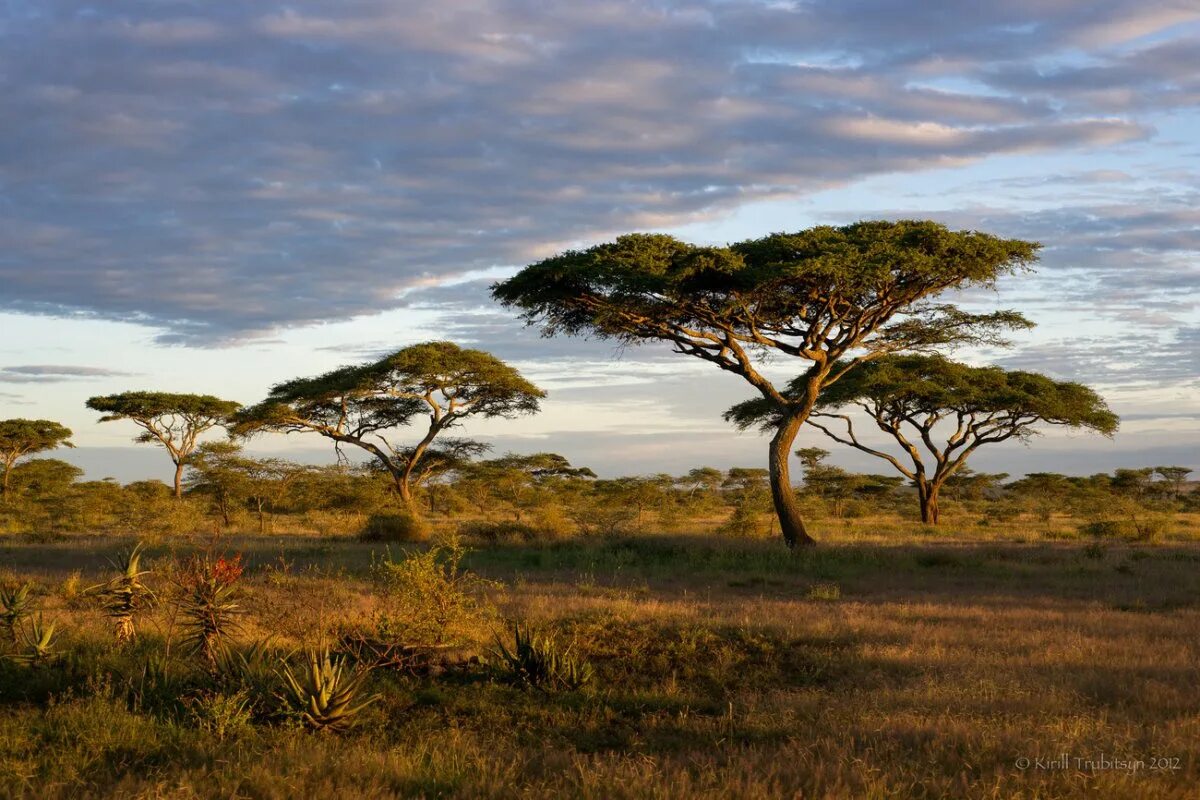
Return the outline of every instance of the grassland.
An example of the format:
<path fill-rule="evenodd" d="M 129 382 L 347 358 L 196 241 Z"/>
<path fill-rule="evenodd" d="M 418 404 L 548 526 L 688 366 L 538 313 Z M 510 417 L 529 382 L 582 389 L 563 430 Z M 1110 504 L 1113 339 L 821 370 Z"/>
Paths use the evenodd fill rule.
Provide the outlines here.
<path fill-rule="evenodd" d="M 1185 540 L 1145 546 L 1045 540 L 941 541 L 930 538 L 837 537 L 813 550 L 791 554 L 774 542 L 680 535 L 585 539 L 475 549 L 463 564 L 484 579 L 490 609 L 461 631 L 459 666 L 432 675 L 375 669 L 369 687 L 381 696 L 349 734 L 312 733 L 283 718 L 246 719 L 211 705 L 201 714 L 189 697 L 220 697 L 202 668 L 181 671 L 162 697 L 148 690 L 149 668 L 170 638 L 170 610 L 164 602 L 143 621 L 137 643 L 117 649 L 106 618 L 79 589 L 108 577 L 107 559 L 133 542 L 96 536 L 0 543 L 0 579 L 34 579 L 42 611 L 60 624 L 59 661 L 47 667 L 0 664 L 0 797 L 701 797 L 1200 798 L 1200 546 Z M 242 643 L 266 637 L 283 652 L 350 630 L 371 630 L 383 601 L 369 569 L 383 548 L 342 539 L 279 536 L 226 538 L 219 547 L 244 554 L 250 566 L 242 580 Z M 596 678 L 578 691 L 541 692 L 509 686 L 484 661 L 505 619 L 529 622 L 592 663 Z M 150 566 L 161 572 L 175 555 L 208 543 L 177 538 L 150 548 Z"/>

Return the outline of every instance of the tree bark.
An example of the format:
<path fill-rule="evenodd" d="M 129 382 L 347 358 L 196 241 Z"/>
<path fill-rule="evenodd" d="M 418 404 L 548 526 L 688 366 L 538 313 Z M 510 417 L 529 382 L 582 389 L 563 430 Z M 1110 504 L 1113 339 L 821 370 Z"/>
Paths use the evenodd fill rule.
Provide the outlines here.
<path fill-rule="evenodd" d="M 181 461 L 176 462 L 176 467 L 174 475 L 174 495 L 177 500 L 182 498 L 182 482 L 185 464 Z"/>
<path fill-rule="evenodd" d="M 922 481 L 917 483 L 922 523 L 926 525 L 935 526 L 939 523 L 939 513 L 938 497 L 940 488 L 940 484 L 932 484 Z"/>
<path fill-rule="evenodd" d="M 777 430 L 770 443 L 769 460 L 769 472 L 772 497 L 785 542 L 789 548 L 815 545 L 815 540 L 807 533 L 796 498 L 794 488 L 791 483 L 788 463 L 793 442 L 804 420 L 800 415 L 786 418 Z"/>
<path fill-rule="evenodd" d="M 2 481 L 0 481 L 0 503 L 7 505 L 9 501 L 9 495 L 10 475 L 13 464 L 6 461 L 3 465 L 3 470 Z"/>
<path fill-rule="evenodd" d="M 402 472 L 400 473 L 393 472 L 393 476 L 397 491 L 406 510 L 413 512 L 415 511 L 411 486 L 408 479 L 408 475 Z"/>

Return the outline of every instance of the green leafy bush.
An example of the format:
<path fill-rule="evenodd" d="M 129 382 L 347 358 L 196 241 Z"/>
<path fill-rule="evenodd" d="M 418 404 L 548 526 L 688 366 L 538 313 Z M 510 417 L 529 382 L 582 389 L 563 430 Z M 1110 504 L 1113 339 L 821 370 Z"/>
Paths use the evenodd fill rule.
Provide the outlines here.
<path fill-rule="evenodd" d="M 473 628 L 494 614 L 483 593 L 491 584 L 461 567 L 461 561 L 466 552 L 456 539 L 424 549 L 409 552 L 397 561 L 389 550 L 372 564 L 372 576 L 384 595 L 376 620 L 379 637 L 385 640 L 415 645 L 443 645 L 469 638 Z"/>

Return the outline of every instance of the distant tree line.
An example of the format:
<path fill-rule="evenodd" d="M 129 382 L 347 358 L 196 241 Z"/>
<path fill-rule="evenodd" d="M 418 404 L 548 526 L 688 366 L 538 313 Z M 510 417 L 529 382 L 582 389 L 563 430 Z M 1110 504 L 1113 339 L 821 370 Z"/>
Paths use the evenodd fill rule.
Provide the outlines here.
<path fill-rule="evenodd" d="M 466 513 L 486 522 L 502 507 L 518 528 L 537 515 L 563 517 L 553 527 L 585 530 L 727 515 L 726 530 L 760 528 L 767 513 L 789 547 L 814 543 L 805 521 L 816 499 L 838 516 L 864 503 L 886 508 L 913 494 L 923 524 L 939 525 L 946 495 L 986 497 L 1048 492 L 1050 483 L 991 486 L 966 464 L 981 446 L 1031 438 L 1043 425 L 1063 426 L 1113 436 L 1119 421 L 1094 390 L 1034 373 L 952 362 L 945 352 L 966 345 L 1005 346 L 1007 332 L 1033 326 L 1015 310 L 973 314 L 938 298 L 947 291 L 993 286 L 998 279 L 1030 269 L 1041 245 L 904 219 L 819 227 L 717 247 L 694 246 L 663 235 L 633 234 L 585 250 L 565 252 L 529 266 L 493 287 L 493 296 L 548 334 L 593 335 L 631 345 L 655 341 L 743 378 L 756 393 L 724 415 L 740 428 L 759 427 L 771 435 L 766 469 L 694 470 L 687 475 L 602 479 L 554 454 L 489 458 L 487 443 L 451 435 L 473 418 L 507 418 L 537 413 L 546 394 L 494 355 L 441 340 L 414 345 L 368 362 L 279 383 L 260 402 L 246 406 L 211 395 L 132 391 L 88 399 L 102 422 L 128 421 L 141 430 L 134 441 L 162 446 L 175 469 L 169 493 L 177 500 L 205 498 L 224 527 L 248 506 L 265 532 L 271 514 L 342 506 L 348 495 L 362 512 L 390 498 L 394 528 L 419 536 L 429 518 Z M 69 443 L 70 431 L 52 420 L 0 420 L 0 462 L 6 506 L 17 474 L 23 499 L 128 493 L 157 502 L 156 482 L 79 484 L 63 462 L 30 457 Z M 348 449 L 369 456 L 369 468 L 316 469 L 249 455 L 242 449 L 246 439 L 266 433 L 309 433 L 330 441 L 342 461 Z M 896 474 L 860 476 L 827 465 L 820 447 L 798 450 L 805 479 L 794 481 L 788 468 L 797 435 L 806 425 L 836 443 L 877 457 Z M 1186 467 L 1150 467 L 1136 501 L 1157 497 L 1168 486 L 1171 502 L 1185 502 Z M 790 381 L 773 381 L 761 368 L 766 359 L 795 366 Z M 856 419 L 893 444 L 888 450 L 856 428 Z M 1133 480 L 1120 472 L 1109 489 Z"/>

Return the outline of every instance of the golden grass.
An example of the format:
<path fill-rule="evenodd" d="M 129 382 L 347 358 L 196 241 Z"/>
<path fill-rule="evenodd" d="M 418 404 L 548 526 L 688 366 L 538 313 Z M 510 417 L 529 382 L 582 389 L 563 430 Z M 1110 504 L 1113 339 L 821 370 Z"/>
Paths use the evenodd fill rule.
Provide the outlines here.
<path fill-rule="evenodd" d="M 354 733 L 341 737 L 305 733 L 281 723 L 261 723 L 219 742 L 182 716 L 131 707 L 120 681 L 138 662 L 134 653 L 112 651 L 104 617 L 58 589 L 81 569 L 85 586 L 102 576 L 105 556 L 125 544 L 105 539 L 6 544 L 0 552 L 10 574 L 39 580 L 46 616 L 57 618 L 80 673 L 51 697 L 0 686 L 0 796 L 323 797 L 689 797 L 1188 798 L 1200 796 L 1200 546 L 1189 543 L 1092 547 L 1081 541 L 900 541 L 854 537 L 792 555 L 774 543 L 708 536 L 647 537 L 499 547 L 471 553 L 468 566 L 501 584 L 490 596 L 503 615 L 552 629 L 596 665 L 598 679 L 585 691 L 555 694 L 520 691 L 490 679 L 483 669 L 425 679 L 377 672 L 372 688 L 385 696 Z M 312 642 L 339 625 L 368 625 L 380 599 L 368 579 L 369 545 L 309 538 L 244 538 L 222 544 L 248 554 L 246 639 L 272 634 L 284 648 Z M 475 649 L 485 653 L 496 627 L 481 623 L 474 632 Z M 146 630 L 143 652 L 158 647 L 163 610 Z M 160 562 L 168 547 L 151 549 Z"/>

